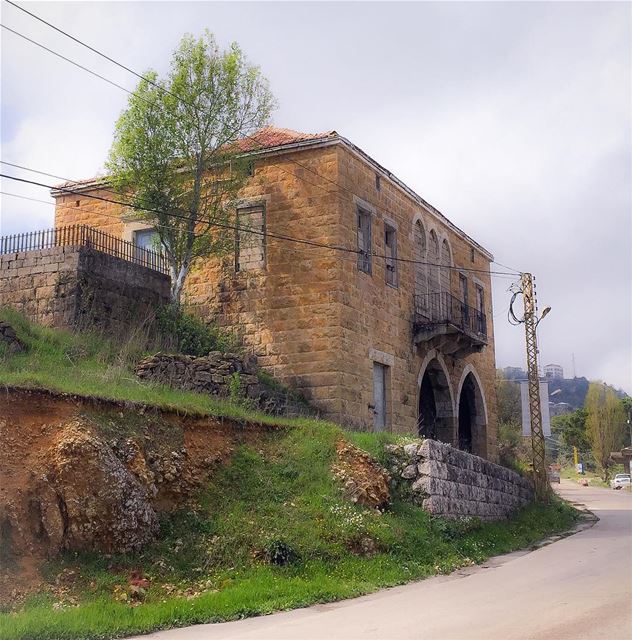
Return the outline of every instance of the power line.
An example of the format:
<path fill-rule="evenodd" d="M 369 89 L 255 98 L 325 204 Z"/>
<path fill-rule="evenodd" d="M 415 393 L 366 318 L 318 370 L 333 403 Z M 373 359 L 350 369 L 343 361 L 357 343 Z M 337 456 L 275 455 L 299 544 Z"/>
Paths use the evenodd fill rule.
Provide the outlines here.
<path fill-rule="evenodd" d="M 182 102 L 188 104 L 180 97 L 160 85 L 149 78 L 137 72 L 93 47 L 88 44 L 49 22 L 37 15 L 29 11 L 11 0 L 4 0 L 9 4 L 21 11 L 65 36 L 103 58 L 134 75 L 140 79 L 145 81 Z M 194 110 L 196 106 L 188 105 L 193 106 Z"/>
<path fill-rule="evenodd" d="M 138 95 L 113 81 L 86 67 L 55 51 L 40 43 L 17 31 L 1 23 L 0 27 L 35 45 L 57 57 L 94 76 L 104 81 L 113 86 L 133 95 Z M 149 102 L 141 96 L 136 96 Z"/>
<path fill-rule="evenodd" d="M 298 238 L 266 231 L 261 231 L 224 223 L 195 220 L 199 223 L 246 233 L 269 237 L 285 241 L 308 245 L 358 255 L 364 252 L 357 249 Z M 452 270 L 460 271 L 479 272 L 492 275 L 498 275 L 515 277 L 515 274 L 447 265 L 396 257 L 392 258 L 383 254 L 370 253 L 371 257 L 393 261 L 430 266 Z M 1 177 L 28 184 L 51 189 L 55 188 L 61 192 L 76 195 L 76 191 L 70 188 L 56 187 L 43 183 L 0 173 Z M 189 221 L 190 217 L 179 214 L 143 207 L 134 206 L 135 209 L 149 213 Z M 127 207 L 133 207 L 130 203 L 91 194 L 81 193 L 83 197 Z M 28 170 L 36 172 L 33 168 Z M 165 225 L 153 225 L 160 227 Z M 118 216 L 109 216 L 119 218 Z"/>
<path fill-rule="evenodd" d="M 0 159 L 0 163 L 11 167 L 57 179 L 62 180 L 67 183 L 72 183 L 78 186 L 78 181 L 63 176 L 39 170 L 36 170 L 29 167 Z M 113 194 L 118 197 L 120 194 L 116 191 L 105 186 L 99 186 L 99 189 Z"/>
<path fill-rule="evenodd" d="M 145 75 L 141 74 L 58 27 L 9 0 L 4 0 L 11 5 L 98 55 L 175 98 L 183 104 L 198 112 L 197 106 L 185 100 Z M 9 30 L 51 53 L 90 73 L 114 86 L 151 104 L 152 103 L 136 92 L 128 89 L 102 76 L 37 42 L 13 30 Z M 351 190 L 328 177 L 316 171 L 310 167 L 290 158 L 289 161 L 305 170 L 347 192 L 352 196 L 356 195 Z M 322 189 L 331 195 L 332 191 L 325 189 L 322 185 L 306 180 L 304 176 L 299 176 L 280 167 L 279 169 L 292 176 Z M 494 261 L 493 262 L 511 271 L 516 275 L 520 275 L 520 271 Z M 260 140 L 243 133 L 243 137 L 261 145 Z M 340 193 L 334 193 L 340 199 Z M 486 269 L 479 272 L 487 273 Z"/>

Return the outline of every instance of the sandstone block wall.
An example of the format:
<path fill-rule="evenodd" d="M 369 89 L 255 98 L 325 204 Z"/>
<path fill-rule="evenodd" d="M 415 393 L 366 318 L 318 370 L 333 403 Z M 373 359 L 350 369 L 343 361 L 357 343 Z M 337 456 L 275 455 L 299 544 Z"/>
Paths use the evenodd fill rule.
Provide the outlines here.
<path fill-rule="evenodd" d="M 496 459 L 496 412 L 493 316 L 488 256 L 461 235 L 443 218 L 426 209 L 394 182 L 383 176 L 377 185 L 375 169 L 367 164 L 361 156 L 342 146 L 337 149 L 340 185 L 339 216 L 341 227 L 341 243 L 351 246 L 356 242 L 357 210 L 359 206 L 370 211 L 372 220 L 372 251 L 376 256 L 385 255 L 385 225 L 397 230 L 397 256 L 403 260 L 395 265 L 397 287 L 387 283 L 386 260 L 373 257 L 371 274 L 363 273 L 350 260 L 341 273 L 341 290 L 331 295 L 341 303 L 341 330 L 340 370 L 344 382 L 341 392 L 342 413 L 355 428 L 371 430 L 373 423 L 373 397 L 372 368 L 375 361 L 388 365 L 387 390 L 387 423 L 389 430 L 404 433 L 416 433 L 421 376 L 430 361 L 439 362 L 447 378 L 447 406 L 438 409 L 451 415 L 453 430 L 451 443 L 457 444 L 459 400 L 465 375 L 474 370 L 484 398 L 478 419 L 483 431 L 478 452 L 488 458 Z M 488 344 L 482 352 L 455 358 L 426 343 L 414 345 L 413 338 L 414 297 L 419 270 L 427 283 L 426 291 L 434 293 L 438 285 L 432 283 L 431 266 L 413 264 L 414 260 L 433 262 L 429 245 L 430 233 L 436 233 L 440 247 L 445 240 L 449 248 L 451 265 L 478 271 L 461 271 L 467 282 L 470 305 L 475 306 L 476 286 L 482 286 L 484 291 L 484 308 L 487 319 Z M 436 279 L 456 297 L 460 297 L 459 270 L 442 270 Z M 421 220 L 426 239 L 426 254 L 418 253 L 415 245 L 415 222 Z"/>
<path fill-rule="evenodd" d="M 494 520 L 506 517 L 533 500 L 533 490 L 530 482 L 518 474 L 506 468 L 434 440 L 424 440 L 417 443 L 388 446 L 390 461 L 389 465 L 394 484 L 410 492 L 413 501 L 432 514 L 450 518 L 461 517 L 476 517 L 486 520 Z"/>
<path fill-rule="evenodd" d="M 371 210 L 373 263 L 371 274 L 358 271 L 356 255 L 315 246 L 295 244 L 270 236 L 255 246 L 257 259 L 244 270 L 236 271 L 236 255 L 199 261 L 185 284 L 185 300 L 204 318 L 215 320 L 240 334 L 249 350 L 256 354 L 260 365 L 284 383 L 300 390 L 327 418 L 357 429 L 372 430 L 374 421 L 373 370 L 375 361 L 386 366 L 386 429 L 416 435 L 421 379 L 428 362 L 441 367 L 447 378 L 445 398 L 440 401 L 440 411 L 449 415 L 451 442 L 457 444 L 459 401 L 466 375 L 473 373 L 484 399 L 477 405 L 475 451 L 492 460 L 496 455 L 495 365 L 489 261 L 489 255 L 430 208 L 425 207 L 383 170 L 377 181 L 377 169 L 346 145 L 329 143 L 325 146 L 259 156 L 254 163 L 255 172 L 241 195 L 240 206 L 261 212 L 268 233 L 357 249 L 357 208 L 360 201 Z M 439 346 L 413 342 L 414 293 L 417 266 L 405 260 L 420 260 L 414 242 L 416 220 L 422 220 L 427 239 L 433 231 L 441 242 L 448 243 L 450 264 L 465 269 L 470 305 L 475 306 L 476 286 L 483 286 L 489 344 L 481 352 L 458 358 L 442 353 Z M 123 237 L 131 228 L 119 206 L 77 196 L 59 196 L 55 224 L 86 223 Z M 405 261 L 396 263 L 395 287 L 387 282 L 385 261 L 376 256 L 385 255 L 385 224 L 396 231 L 398 257 Z M 450 270 L 429 280 L 458 296 L 460 292 L 459 270 Z"/>
<path fill-rule="evenodd" d="M 0 255 L 0 304 L 12 307 L 22 312 L 33 321 L 43 325 L 59 327 L 94 326 L 119 331 L 123 331 L 151 319 L 156 307 L 167 302 L 169 298 L 170 281 L 168 276 L 87 247 L 66 246 Z"/>

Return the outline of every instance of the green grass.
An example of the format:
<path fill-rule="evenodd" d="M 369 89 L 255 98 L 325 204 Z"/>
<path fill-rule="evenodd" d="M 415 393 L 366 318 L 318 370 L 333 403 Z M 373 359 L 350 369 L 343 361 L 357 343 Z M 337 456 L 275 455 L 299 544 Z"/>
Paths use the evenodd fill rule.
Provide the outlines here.
<path fill-rule="evenodd" d="M 563 467 L 560 472 L 560 476 L 566 479 L 570 479 L 578 482 L 584 479 L 588 480 L 590 486 L 592 486 L 610 489 L 610 484 L 603 481 L 598 473 L 586 470 L 584 474 L 579 474 L 574 467 Z M 614 477 L 615 473 L 623 473 L 623 465 L 615 465 L 611 471 L 611 477 Z"/>
<path fill-rule="evenodd" d="M 122 342 L 111 340 L 98 333 L 77 333 L 44 327 L 29 322 L 21 315 L 9 308 L 0 308 L 0 320 L 8 321 L 28 348 L 25 353 L 8 353 L 0 344 L 0 385 L 30 389 L 42 389 L 116 401 L 134 402 L 184 414 L 217 416 L 244 422 L 284 426 L 298 425 L 313 421 L 309 419 L 287 419 L 270 416 L 228 399 L 213 398 L 209 395 L 177 390 L 166 386 L 141 382 L 132 371 L 134 366 L 145 354 L 143 340 L 132 335 Z"/>
<path fill-rule="evenodd" d="M 482 562 L 490 556 L 530 546 L 547 535 L 570 528 L 578 513 L 559 500 L 548 506 L 532 505 L 507 522 L 487 523 L 471 520 L 453 522 L 435 518 L 403 501 L 395 501 L 391 510 L 383 514 L 345 502 L 330 472 L 340 431 L 334 427 L 312 426 L 266 434 L 257 445 L 240 446 L 229 465 L 201 490 L 196 503 L 163 519 L 160 538 L 140 552 L 116 555 L 69 555 L 48 563 L 44 571 L 52 586 L 64 570 L 75 570 L 75 578 L 64 594 L 44 590 L 28 601 L 21 610 L 0 616 L 0 636 L 4 639 L 107 638 L 167 627 L 238 618 L 346 598 Z M 126 589 L 133 571 L 140 572 L 152 582 L 140 603 L 128 604 L 117 600 L 116 595 Z M 269 561 L 269 549 L 280 542 L 293 550 L 295 561 L 287 566 L 273 566 Z M 369 538 L 376 552 L 369 556 L 356 555 L 357 541 Z"/>
<path fill-rule="evenodd" d="M 69 554 L 48 562 L 44 567 L 45 585 L 17 610 L 0 614 L 0 637 L 5 640 L 109 638 L 194 623 L 227 620 L 350 597 L 481 562 L 489 557 L 532 545 L 548 535 L 568 529 L 577 518 L 577 511 L 558 500 L 547 506 L 533 504 L 507 522 L 483 523 L 475 519 L 453 522 L 435 518 L 403 500 L 395 499 L 391 510 L 381 513 L 346 502 L 331 473 L 338 438 L 343 436 L 382 460 L 384 445 L 397 440 L 394 435 L 345 433 L 336 425 L 316 420 L 280 420 L 199 395 L 146 386 L 134 380 L 130 365 L 138 354 L 130 344 L 122 348 L 96 335 L 77 335 L 38 328 L 3 310 L 31 350 L 23 355 L 0 355 L 0 382 L 10 385 L 40 387 L 77 394 L 136 401 L 177 410 L 295 427 L 263 432 L 258 440 L 237 448 L 228 464 L 204 485 L 194 501 L 162 519 L 160 538 L 140 551 L 126 554 Z M 150 583 L 144 594 L 134 594 L 130 586 L 131 575 L 143 575 Z M 291 562 L 281 567 L 270 562 L 281 549 Z M 360 555 L 361 543 L 369 541 L 372 554 Z M 116 429 L 106 421 L 100 428 Z"/>

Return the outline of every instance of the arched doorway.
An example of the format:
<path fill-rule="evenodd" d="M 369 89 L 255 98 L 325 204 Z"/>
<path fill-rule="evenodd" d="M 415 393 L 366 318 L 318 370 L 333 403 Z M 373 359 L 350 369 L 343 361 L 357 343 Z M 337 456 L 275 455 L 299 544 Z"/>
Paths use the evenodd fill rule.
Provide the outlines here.
<path fill-rule="evenodd" d="M 423 373 L 419 389 L 418 416 L 418 432 L 420 437 L 433 439 L 452 444 L 454 440 L 455 422 L 451 392 L 448 379 L 439 361 L 434 357 L 427 365 Z"/>
<path fill-rule="evenodd" d="M 485 457 L 487 448 L 487 422 L 485 405 L 481 389 L 477 380 L 473 373 L 469 372 L 464 378 L 460 389 L 458 407 L 458 447 L 462 450 Z"/>

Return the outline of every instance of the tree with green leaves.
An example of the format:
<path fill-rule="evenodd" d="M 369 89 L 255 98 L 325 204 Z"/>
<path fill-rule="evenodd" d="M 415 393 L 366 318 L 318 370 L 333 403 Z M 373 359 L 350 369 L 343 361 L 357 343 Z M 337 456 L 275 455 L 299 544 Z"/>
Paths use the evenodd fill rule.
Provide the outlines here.
<path fill-rule="evenodd" d="M 496 381 L 497 410 L 498 418 L 498 453 L 501 464 L 514 469 L 527 467 L 530 459 L 530 441 L 522 436 L 520 387 L 517 381 L 506 378 L 502 370 L 497 370 Z"/>
<path fill-rule="evenodd" d="M 609 480 L 610 468 L 613 463 L 610 457 L 611 453 L 620 449 L 623 441 L 624 425 L 626 416 L 623 405 L 612 388 L 602 383 L 591 382 L 588 391 L 585 402 L 587 433 L 595 460 L 601 471 L 601 476 L 605 483 Z"/>
<path fill-rule="evenodd" d="M 112 184 L 125 196 L 137 218 L 145 220 L 154 227 L 170 268 L 172 302 L 179 304 L 184 283 L 193 262 L 203 256 L 223 254 L 234 246 L 234 214 L 235 202 L 249 175 L 249 161 L 238 141 L 246 138 L 269 122 L 270 115 L 275 103 L 267 82 L 258 68 L 249 63 L 236 43 L 222 51 L 208 30 L 199 40 L 188 35 L 183 38 L 172 59 L 170 72 L 162 80 L 154 70 L 144 75 L 117 122 L 107 167 Z"/>
<path fill-rule="evenodd" d="M 585 409 L 579 409 L 573 412 L 556 416 L 551 419 L 551 425 L 552 433 L 558 440 L 566 456 L 572 454 L 573 447 L 577 447 L 581 454 L 586 454 L 590 447 L 590 442 L 588 438 L 586 425 L 587 417 L 587 413 Z"/>

